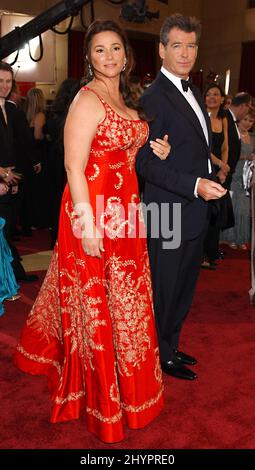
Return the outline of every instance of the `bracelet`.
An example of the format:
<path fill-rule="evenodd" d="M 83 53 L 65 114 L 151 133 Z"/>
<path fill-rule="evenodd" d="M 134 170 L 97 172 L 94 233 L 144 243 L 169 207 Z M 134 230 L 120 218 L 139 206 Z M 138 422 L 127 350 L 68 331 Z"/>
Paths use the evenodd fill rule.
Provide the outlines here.
<path fill-rule="evenodd" d="M 3 179 L 4 179 L 8 177 L 9 175 L 9 170 L 7 170 L 3 176 L 2 175 Z"/>

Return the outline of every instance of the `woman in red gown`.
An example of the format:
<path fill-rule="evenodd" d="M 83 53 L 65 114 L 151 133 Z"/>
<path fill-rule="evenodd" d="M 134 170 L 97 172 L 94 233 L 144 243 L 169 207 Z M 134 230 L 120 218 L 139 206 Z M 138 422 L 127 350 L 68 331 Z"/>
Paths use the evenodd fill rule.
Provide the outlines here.
<path fill-rule="evenodd" d="M 128 102 L 127 78 L 132 66 L 131 51 L 124 34 L 117 24 L 111 21 L 97 20 L 89 28 L 85 39 L 86 65 L 90 80 L 89 84 L 81 89 L 70 108 L 65 127 L 65 163 L 68 181 L 62 200 L 59 234 L 52 260 L 40 292 L 30 313 L 15 353 L 15 362 L 20 369 L 29 373 L 47 375 L 53 402 L 51 422 L 65 421 L 85 415 L 89 431 L 93 432 L 103 441 L 111 443 L 124 439 L 124 423 L 131 428 L 141 428 L 151 421 L 160 411 L 163 402 L 162 397 L 163 389 L 152 303 L 152 291 L 145 234 L 138 233 L 141 226 L 141 217 L 137 208 L 139 201 L 137 180 L 134 167 L 137 150 L 145 143 L 148 133 L 147 122 L 138 117 L 136 105 Z M 163 159 L 168 155 L 170 147 L 165 139 L 152 143 L 154 153 Z"/>

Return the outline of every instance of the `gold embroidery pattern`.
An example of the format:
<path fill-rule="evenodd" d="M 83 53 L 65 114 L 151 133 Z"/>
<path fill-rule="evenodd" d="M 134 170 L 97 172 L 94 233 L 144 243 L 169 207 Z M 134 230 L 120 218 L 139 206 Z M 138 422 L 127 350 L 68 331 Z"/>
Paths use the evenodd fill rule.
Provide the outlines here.
<path fill-rule="evenodd" d="M 141 120 L 133 120 L 122 117 L 101 98 L 100 99 L 105 107 L 106 115 L 102 123 L 99 124 L 96 134 L 92 143 L 91 153 L 91 157 L 98 158 L 103 157 L 104 160 L 107 155 L 107 149 L 111 152 L 118 151 L 122 150 L 126 151 L 127 163 L 129 170 L 134 170 L 135 157 L 138 150 L 146 141 L 148 134 L 148 126 L 146 122 Z M 109 157 L 109 167 L 112 168 L 110 165 L 114 165 L 114 161 L 110 161 L 111 157 Z M 115 165 L 120 165 L 117 161 Z"/>
<path fill-rule="evenodd" d="M 97 285 L 102 286 L 104 281 L 97 277 L 92 277 L 84 284 L 81 278 L 79 271 L 74 266 L 72 270 L 63 269 L 60 273 L 60 277 L 64 278 L 61 290 L 63 306 L 62 313 L 67 314 L 70 321 L 70 326 L 66 328 L 64 337 L 70 337 L 71 343 L 71 354 L 77 351 L 80 357 L 84 359 L 86 369 L 88 362 L 94 371 L 93 358 L 94 356 L 93 351 L 100 351 L 104 350 L 104 345 L 96 342 L 95 336 L 99 327 L 106 326 L 106 320 L 100 319 L 102 299 L 91 295 L 90 290 L 93 286 Z M 76 260 L 76 266 L 84 265 L 84 260 Z"/>
<path fill-rule="evenodd" d="M 48 364 L 53 366 L 56 367 L 57 370 L 59 375 L 61 375 L 62 371 L 62 367 L 61 367 L 60 363 L 54 360 L 45 358 L 43 356 L 39 356 L 35 354 L 31 354 L 24 349 L 19 343 L 17 346 L 17 350 L 27 358 L 33 361 L 37 362 L 41 364 Z"/>
<path fill-rule="evenodd" d="M 119 178 L 119 182 L 116 184 L 114 184 L 115 189 L 119 190 L 123 185 L 123 177 L 121 173 L 120 172 L 116 172 L 116 176 Z"/>
<path fill-rule="evenodd" d="M 155 377 L 157 381 L 157 382 L 162 383 L 162 371 L 161 367 L 160 362 L 159 348 L 158 347 L 154 349 L 155 353 L 155 358 L 156 362 L 154 372 Z"/>
<path fill-rule="evenodd" d="M 80 391 L 78 392 L 72 392 L 67 395 L 67 397 L 63 398 L 61 398 L 57 396 L 54 401 L 57 405 L 62 405 L 69 402 L 81 399 L 82 398 L 85 396 L 85 391 Z"/>
<path fill-rule="evenodd" d="M 56 338 L 62 342 L 62 330 L 60 306 L 58 276 L 58 245 L 56 244 L 55 248 L 48 271 L 46 275 L 39 294 L 33 306 L 28 318 L 27 323 L 31 328 L 36 329 L 46 338 L 47 342 L 50 342 L 52 338 Z"/>
<path fill-rule="evenodd" d="M 115 379 L 115 383 L 113 383 L 110 387 L 110 398 L 112 402 L 114 402 L 118 403 L 119 406 L 120 402 L 120 397 L 118 383 L 117 375 L 116 370 L 116 366 L 114 370 Z M 115 362 L 115 366 L 117 365 Z"/>
<path fill-rule="evenodd" d="M 107 202 L 105 210 L 100 218 L 100 227 L 105 230 L 106 236 L 111 239 L 122 238 L 125 236 L 124 230 L 126 225 L 128 227 L 129 221 L 125 219 L 125 212 L 121 203 L 121 198 L 114 196 L 107 199 Z"/>
<path fill-rule="evenodd" d="M 88 407 L 86 407 L 86 412 L 90 414 L 102 422 L 106 423 L 107 424 L 112 424 L 116 423 L 122 419 L 122 411 L 111 417 L 106 417 L 101 414 L 98 410 L 92 409 Z"/>
<path fill-rule="evenodd" d="M 109 168 L 115 170 L 120 168 L 124 165 L 126 164 L 123 162 L 118 162 L 120 163 L 113 164 L 109 164 Z"/>
<path fill-rule="evenodd" d="M 143 259 L 142 263 L 143 269 L 143 278 L 145 282 L 147 288 L 147 292 L 149 297 L 152 308 L 153 309 L 153 297 L 152 287 L 151 274 L 149 262 L 148 252 L 146 250 L 143 255 Z M 153 310 L 153 314 L 154 314 L 154 310 Z"/>
<path fill-rule="evenodd" d="M 93 166 L 93 167 L 95 170 L 95 171 L 94 175 L 88 176 L 88 180 L 90 181 L 94 181 L 99 175 L 100 174 L 100 170 L 98 165 L 94 163 Z"/>
<path fill-rule="evenodd" d="M 106 277 L 108 281 L 108 304 L 113 325 L 114 344 L 119 372 L 124 375 L 131 376 L 134 368 L 140 369 L 141 365 L 146 359 L 146 354 L 150 346 L 150 337 L 148 333 L 148 326 L 150 319 L 148 312 L 147 293 L 141 293 L 142 287 L 146 283 L 142 275 L 134 280 L 132 274 L 137 268 L 136 264 L 134 260 L 128 260 L 124 261 L 114 255 L 106 261 Z"/>
<path fill-rule="evenodd" d="M 164 389 L 163 384 L 155 398 L 152 398 L 148 400 L 144 403 L 142 405 L 136 406 L 122 404 L 122 407 L 125 411 L 132 412 L 136 413 L 141 412 L 155 405 L 159 400 L 163 393 Z"/>

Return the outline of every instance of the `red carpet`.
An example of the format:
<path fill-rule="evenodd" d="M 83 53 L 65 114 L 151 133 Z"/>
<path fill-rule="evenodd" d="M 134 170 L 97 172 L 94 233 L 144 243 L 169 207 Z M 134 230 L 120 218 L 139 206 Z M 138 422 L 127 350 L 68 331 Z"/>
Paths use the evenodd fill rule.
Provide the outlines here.
<path fill-rule="evenodd" d="M 248 291 L 250 286 L 249 273 L 249 253 L 236 251 L 226 248 L 226 256 L 216 271 L 202 270 L 192 310 L 186 322 L 182 337 L 181 349 L 197 357 L 200 363 L 194 367 L 199 377 L 195 382 L 188 382 L 164 376 L 165 384 L 165 406 L 160 416 L 146 428 L 139 431 L 126 430 L 126 439 L 119 444 L 109 445 L 103 443 L 87 432 L 85 420 L 74 421 L 52 425 L 49 421 L 50 409 L 50 400 L 45 378 L 26 375 L 15 368 L 12 362 L 12 354 L 20 331 L 38 290 L 40 282 L 22 286 L 23 299 L 6 305 L 6 313 L 0 320 L 1 374 L 2 379 L 1 396 L 1 425 L 0 448 L 5 449 L 182 449 L 251 449 L 255 447 L 255 435 L 254 431 L 255 415 L 254 397 L 255 393 L 255 376 L 253 362 L 255 350 L 255 308 L 249 305 Z M 32 241 L 23 239 L 20 245 L 25 253 L 32 250 L 49 249 L 49 237 L 47 232 L 34 233 Z M 45 273 L 40 272 L 41 282 Z"/>

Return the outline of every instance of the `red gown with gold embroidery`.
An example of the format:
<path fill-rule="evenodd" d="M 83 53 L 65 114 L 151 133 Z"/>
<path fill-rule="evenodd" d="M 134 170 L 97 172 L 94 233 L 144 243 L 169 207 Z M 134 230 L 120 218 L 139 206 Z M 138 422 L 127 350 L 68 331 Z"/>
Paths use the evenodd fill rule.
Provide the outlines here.
<path fill-rule="evenodd" d="M 124 423 L 131 428 L 142 428 L 156 416 L 162 407 L 162 379 L 152 305 L 152 292 L 147 250 L 145 237 L 137 233 L 141 223 L 139 211 L 135 210 L 139 201 L 137 180 L 135 170 L 135 159 L 138 149 L 145 143 L 148 133 L 147 123 L 140 120 L 129 120 L 119 115 L 98 95 L 105 109 L 105 118 L 98 128 L 92 144 L 89 160 L 85 172 L 89 187 L 91 203 L 104 235 L 104 252 L 101 259 L 85 255 L 80 239 L 74 235 L 78 221 L 74 213 L 68 184 L 65 189 L 61 207 L 59 236 L 47 274 L 38 296 L 28 318 L 15 353 L 15 362 L 20 369 L 29 373 L 47 375 L 53 403 L 51 422 L 70 420 L 85 415 L 89 431 L 94 432 L 102 440 L 109 443 L 121 440 L 124 436 Z"/>

